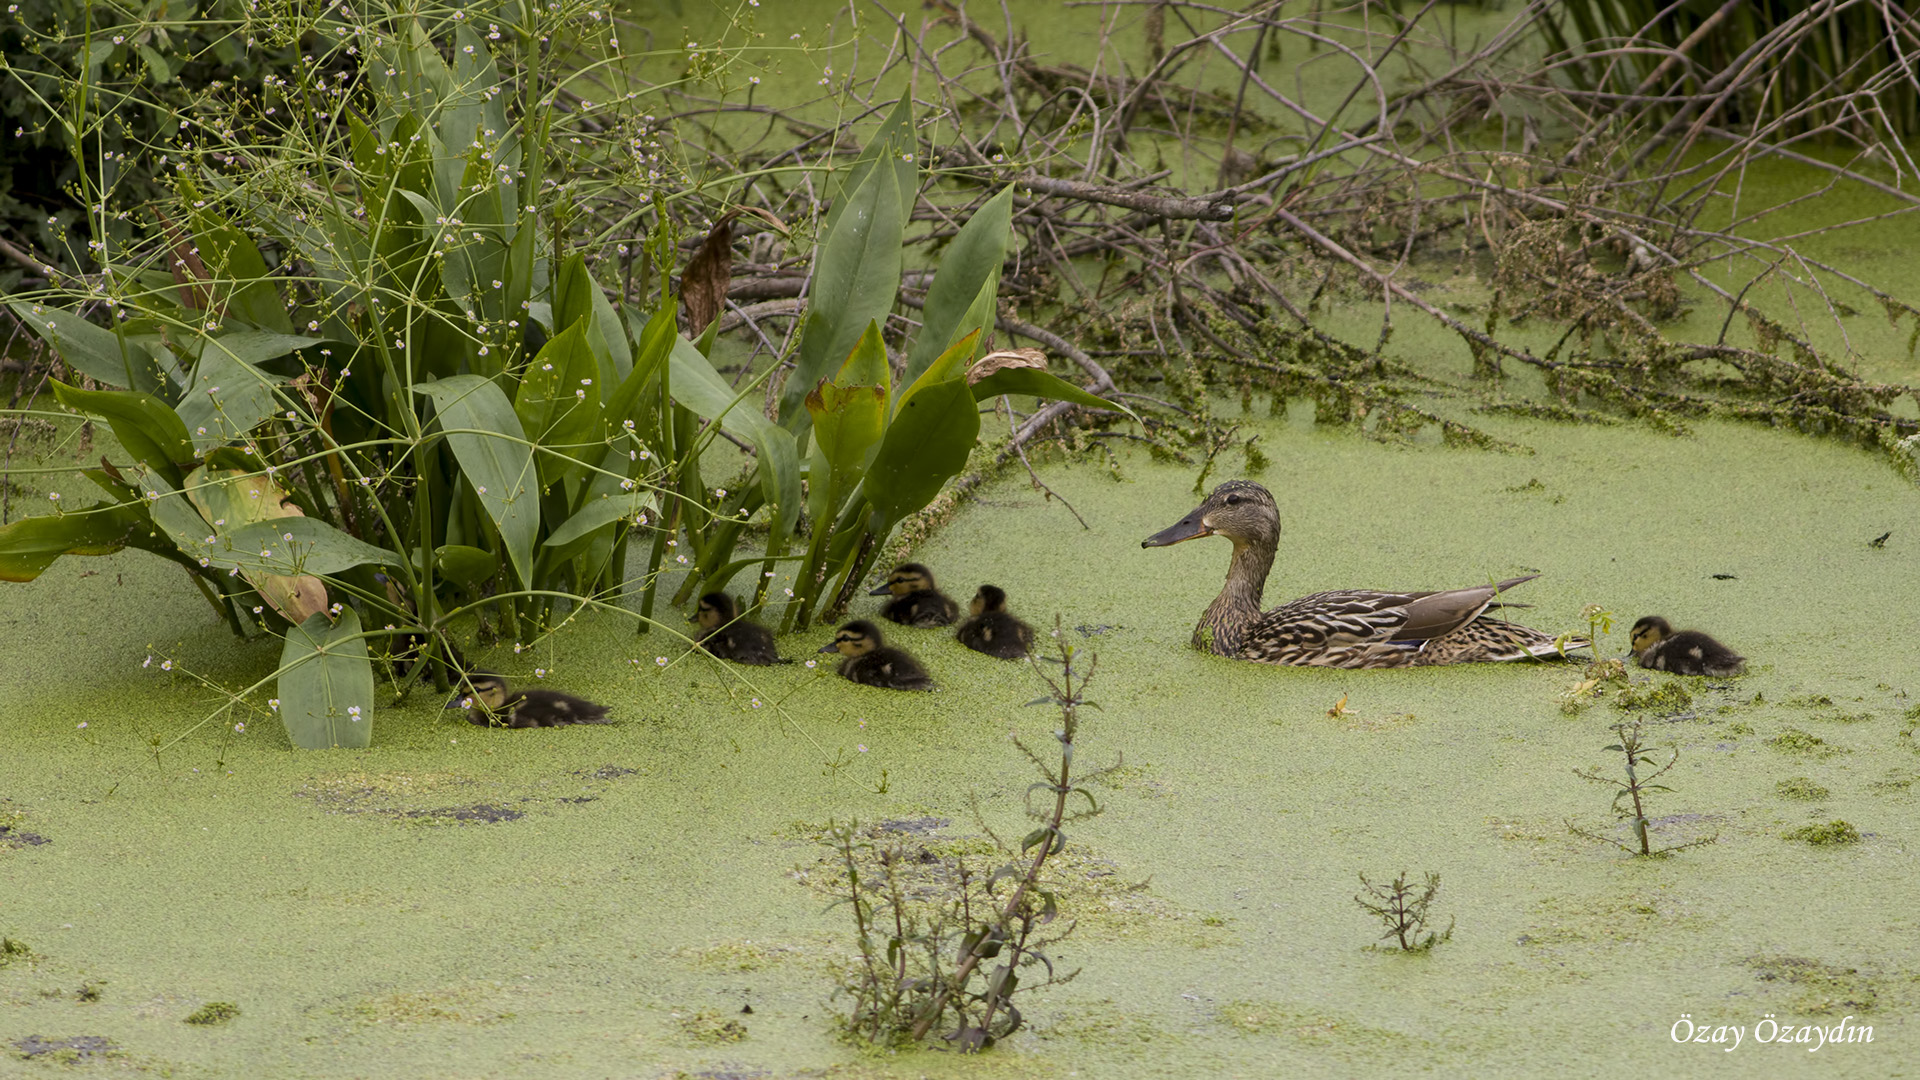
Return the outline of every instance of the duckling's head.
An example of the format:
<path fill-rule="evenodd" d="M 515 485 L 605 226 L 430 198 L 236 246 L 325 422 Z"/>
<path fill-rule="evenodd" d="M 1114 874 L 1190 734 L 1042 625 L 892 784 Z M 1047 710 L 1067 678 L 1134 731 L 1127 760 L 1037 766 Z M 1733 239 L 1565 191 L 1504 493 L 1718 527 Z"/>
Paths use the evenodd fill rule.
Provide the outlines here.
<path fill-rule="evenodd" d="M 997 586 L 982 584 L 970 603 L 970 613 L 976 616 L 991 612 L 1001 612 L 1006 610 L 1006 596 L 1004 591 Z"/>
<path fill-rule="evenodd" d="M 445 707 L 449 709 L 464 709 L 483 704 L 489 710 L 502 708 L 507 694 L 507 684 L 505 679 L 496 673 L 484 671 L 475 671 L 468 674 L 465 684 L 472 689 L 456 693 Z"/>
<path fill-rule="evenodd" d="M 1668 621 L 1658 615 L 1640 618 L 1633 626 L 1630 633 L 1630 650 L 1637 656 L 1662 640 L 1673 635 L 1674 630 Z"/>
<path fill-rule="evenodd" d="M 871 590 L 870 595 L 877 596 L 889 594 L 898 597 L 903 597 L 917 591 L 931 591 L 936 588 L 932 573 L 924 564 L 909 563 L 903 564 L 892 571 L 885 585 Z"/>
<path fill-rule="evenodd" d="M 882 645 L 881 633 L 874 624 L 866 620 L 853 620 L 839 628 L 834 639 L 818 651 L 822 653 L 837 652 L 844 656 L 853 657 L 873 652 Z"/>
<path fill-rule="evenodd" d="M 1202 504 L 1175 524 L 1142 541 L 1142 547 L 1170 546 L 1190 539 L 1214 535 L 1226 536 L 1238 546 L 1248 542 L 1270 545 L 1277 543 L 1280 531 L 1278 511 L 1272 494 L 1260 484 L 1243 480 L 1234 480 L 1218 485 Z"/>
<path fill-rule="evenodd" d="M 726 593 L 716 591 L 704 595 L 700 598 L 697 610 L 691 621 L 697 622 L 702 629 L 711 630 L 734 620 L 737 616 L 737 609 L 734 599 Z"/>

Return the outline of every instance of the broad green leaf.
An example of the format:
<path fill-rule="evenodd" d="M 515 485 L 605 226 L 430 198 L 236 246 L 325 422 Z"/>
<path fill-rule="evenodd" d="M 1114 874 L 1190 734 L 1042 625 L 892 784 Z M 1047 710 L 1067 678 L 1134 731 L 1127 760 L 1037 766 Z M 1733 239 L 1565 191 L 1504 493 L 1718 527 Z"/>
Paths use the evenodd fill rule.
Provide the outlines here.
<path fill-rule="evenodd" d="M 951 345 L 903 392 L 896 410 L 896 415 L 917 394 L 928 388 L 950 381 L 963 381 L 979 339 L 978 332 L 973 332 Z"/>
<path fill-rule="evenodd" d="M 533 453 L 511 402 L 497 385 L 475 375 L 459 375 L 418 385 L 415 391 L 429 396 L 437 407 L 439 423 L 463 472 L 499 532 L 519 581 L 524 585 L 532 579 L 534 543 L 538 535 L 540 512 Z"/>
<path fill-rule="evenodd" d="M 224 447 L 209 455 L 208 464 L 186 475 L 183 494 L 197 512 L 203 526 L 212 525 L 203 541 L 197 531 L 174 537 L 181 551 L 204 566 L 215 565 L 237 570 L 288 621 L 295 624 L 328 607 L 327 587 L 316 575 L 326 570 L 301 570 L 284 545 L 269 544 L 270 538 L 293 533 L 297 522 L 306 521 L 302 512 L 270 475 L 256 470 L 240 451 Z M 392 562 L 392 555 L 370 547 L 385 558 L 361 558 L 346 562 L 346 566 L 367 562 Z M 232 536 L 254 529 L 243 545 L 236 545 Z M 258 551 L 266 554 L 237 559 L 235 554 Z"/>
<path fill-rule="evenodd" d="M 923 325 L 907 363 L 905 379 L 911 383 L 942 353 L 973 328 L 990 333 L 996 313 L 994 306 L 1002 267 L 1011 234 L 1011 208 L 1013 189 L 1011 184 L 986 203 L 960 229 L 944 252 L 926 298 Z M 985 297 L 985 319 L 981 318 L 980 298 Z"/>
<path fill-rule="evenodd" d="M 296 577 L 337 574 L 356 565 L 397 565 L 400 557 L 392 551 L 365 543 L 317 519 L 299 515 L 248 523 L 232 530 L 217 529 L 212 544 L 195 537 L 180 547 L 189 557 L 209 559 L 214 566 L 240 569 L 249 581 L 258 582 L 274 576 Z"/>
<path fill-rule="evenodd" d="M 607 385 L 613 385 L 630 371 L 631 352 L 617 314 L 586 268 L 583 256 L 577 253 L 562 262 L 554 293 L 553 319 L 556 326 L 567 327 L 584 318 L 588 320 L 585 331 L 586 342 L 599 366 L 600 380 Z"/>
<path fill-rule="evenodd" d="M 268 331 L 249 330 L 202 340 L 199 359 L 177 411 L 198 453 L 242 438 L 278 409 L 273 387 L 286 379 L 261 370 L 256 365 L 327 340 Z"/>
<path fill-rule="evenodd" d="M 617 428 L 631 421 L 644 429 L 649 410 L 642 408 L 642 403 L 650 400 L 645 392 L 667 363 L 677 337 L 673 305 L 663 305 L 647 321 L 639 332 L 630 370 L 607 401 L 606 415 L 609 426 Z"/>
<path fill-rule="evenodd" d="M 845 362 L 834 382 L 823 381 L 806 397 L 806 406 L 813 419 L 813 440 L 829 466 L 828 485 L 831 492 L 823 512 L 814 514 L 816 521 L 838 510 L 839 504 L 860 480 L 878 447 L 886 423 L 888 364 L 877 322 L 869 324 L 868 330 Z M 818 485 L 822 478 L 814 474 L 813 485 Z"/>
<path fill-rule="evenodd" d="M 973 384 L 972 391 L 976 401 L 1003 394 L 1025 395 L 1068 401 L 1085 406 L 1118 412 L 1132 417 L 1131 410 L 1122 405 L 1103 399 L 1052 374 L 1036 368 L 1010 368 L 1001 369 Z"/>
<path fill-rule="evenodd" d="M 499 560 L 494 554 L 486 550 L 466 545 L 448 544 L 437 548 L 435 552 L 435 570 L 440 577 L 465 587 L 473 587 L 494 576 L 499 567 Z"/>
<path fill-rule="evenodd" d="M 761 485 L 774 514 L 769 544 L 774 545 L 790 536 L 797 521 L 801 500 L 798 446 L 793 434 L 767 420 L 757 405 L 757 392 L 737 394 L 714 370 L 709 361 L 684 336 L 676 333 L 668 363 L 673 397 L 684 406 L 755 445 Z"/>
<path fill-rule="evenodd" d="M 50 380 L 56 399 L 71 408 L 106 419 L 118 441 L 138 461 L 178 483 L 183 475 L 179 465 L 194 460 L 195 450 L 184 425 L 175 411 L 153 396 L 135 391 L 89 391 L 70 386 L 57 380 Z"/>
<path fill-rule="evenodd" d="M 288 500 L 287 493 L 270 477 L 252 468 L 245 456 L 224 448 L 209 456 L 208 464 L 193 470 L 184 478 L 183 493 L 196 510 L 219 531 L 227 531 L 258 521 L 276 520 L 301 515 L 301 511 Z"/>
<path fill-rule="evenodd" d="M 194 241 L 212 279 L 208 284 L 229 315 L 263 329 L 288 334 L 293 332 L 285 304 L 257 246 L 249 236 L 220 217 L 210 206 L 192 213 Z"/>
<path fill-rule="evenodd" d="M 123 342 L 113 331 L 95 325 L 76 314 L 47 304 L 11 301 L 10 306 L 22 323 L 43 337 L 69 366 L 95 380 L 115 387 L 136 387 L 144 381 L 134 371 L 135 365 L 153 365 L 153 361 L 144 350 Z"/>
<path fill-rule="evenodd" d="M 858 385 L 877 386 L 890 392 L 891 367 L 878 321 L 869 321 L 865 330 L 832 379 L 833 383 L 843 387 Z"/>
<path fill-rule="evenodd" d="M 977 439 L 980 419 L 974 399 L 963 379 L 949 379 L 930 386 L 916 388 L 902 402 L 867 473 L 864 491 L 880 522 L 888 528 L 930 503 L 944 484 L 964 468 Z"/>
<path fill-rule="evenodd" d="M 356 112 L 349 111 L 347 115 L 351 151 L 355 169 L 364 181 L 374 181 L 363 192 L 370 202 L 379 181 L 384 180 L 388 171 L 389 159 L 380 146 L 378 135 L 367 127 Z"/>
<path fill-rule="evenodd" d="M 33 580 L 63 554 L 108 555 L 128 545 L 131 531 L 152 527 L 136 505 L 101 502 L 80 511 L 24 518 L 0 527 L 0 581 L 24 582 Z"/>
<path fill-rule="evenodd" d="M 637 490 L 608 495 L 597 493 L 591 494 L 585 504 L 547 538 L 544 546 L 563 547 L 583 538 L 603 526 L 622 520 L 636 520 L 643 514 L 650 516 L 657 506 L 654 492 Z"/>
<path fill-rule="evenodd" d="M 136 476 L 136 484 L 147 504 L 150 519 L 184 552 L 190 545 L 216 543 L 215 531 L 186 497 L 160 474 L 150 471 L 143 471 Z M 210 559 L 200 565 L 211 565 Z"/>
<path fill-rule="evenodd" d="M 858 188 L 883 160 L 897 183 L 902 207 L 910 213 L 918 188 L 918 166 L 912 155 L 914 145 L 911 95 L 903 95 L 833 190 L 833 204 L 824 223 L 823 234 L 831 231 L 844 210 L 845 196 Z"/>
<path fill-rule="evenodd" d="M 144 64 L 153 85 L 159 86 L 171 81 L 173 74 L 172 68 L 163 56 L 151 47 L 144 44 L 137 44 L 136 49 Z"/>
<path fill-rule="evenodd" d="M 884 321 L 893 306 L 900 284 L 904 221 L 898 185 L 887 171 L 874 170 L 849 197 L 846 211 L 829 230 L 818 251 L 812 286 L 794 372 L 789 376 L 780 404 L 781 423 L 798 433 L 810 419 L 804 408 L 804 396 L 843 362 L 871 322 Z"/>
<path fill-rule="evenodd" d="M 297 749 L 364 748 L 371 744 L 374 697 L 373 671 L 357 613 L 350 606 L 342 610 L 338 622 L 330 624 L 326 613 L 317 613 L 289 630 L 283 646 L 278 689 L 280 715 L 291 741 Z"/>
<path fill-rule="evenodd" d="M 601 405 L 600 368 L 588 344 L 587 329 L 592 317 L 590 309 L 545 344 L 524 372 L 513 406 L 522 430 L 543 450 L 557 453 L 540 452 L 536 460 L 543 488 L 571 473 L 577 473 L 603 456 L 606 422 Z"/>

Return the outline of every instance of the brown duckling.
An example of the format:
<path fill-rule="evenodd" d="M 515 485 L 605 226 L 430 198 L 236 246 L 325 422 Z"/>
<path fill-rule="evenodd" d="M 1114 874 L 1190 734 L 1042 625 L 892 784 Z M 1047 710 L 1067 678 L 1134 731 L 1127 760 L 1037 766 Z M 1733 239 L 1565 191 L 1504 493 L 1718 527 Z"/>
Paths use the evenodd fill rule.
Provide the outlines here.
<path fill-rule="evenodd" d="M 456 694 L 446 708 L 469 708 L 468 721 L 474 725 L 513 728 L 553 727 L 576 724 L 608 724 L 608 707 L 562 692 L 542 689 L 510 691 L 506 679 L 495 673 L 475 670 L 466 679 L 472 691 Z"/>
<path fill-rule="evenodd" d="M 1030 652 L 1033 636 L 1031 627 L 1007 611 L 1005 591 L 996 586 L 983 583 L 969 604 L 970 615 L 958 627 L 955 638 L 968 648 L 992 656 L 1005 659 L 1020 659 Z"/>
<path fill-rule="evenodd" d="M 701 597 L 695 615 L 689 620 L 699 624 L 698 641 L 706 651 L 717 658 L 747 665 L 763 666 L 793 662 L 779 657 L 772 632 L 740 615 L 735 599 L 724 592 L 711 592 Z"/>
<path fill-rule="evenodd" d="M 1690 630 L 1677 632 L 1663 617 L 1651 616 L 1639 619 L 1631 629 L 1630 648 L 1642 668 L 1665 671 L 1680 675 L 1699 676 L 1730 676 L 1744 673 L 1745 658 L 1703 632 Z"/>
<path fill-rule="evenodd" d="M 922 691 L 933 689 L 933 681 L 917 660 L 903 650 L 885 645 L 878 627 L 866 620 L 853 620 L 839 628 L 833 641 L 820 648 L 820 653 L 839 652 L 843 658 L 838 667 L 838 674 L 856 683 L 888 689 Z"/>
<path fill-rule="evenodd" d="M 959 617 L 959 605 L 939 590 L 929 569 L 921 563 L 905 563 L 892 571 L 886 584 L 871 591 L 870 595 L 878 596 L 891 594 L 892 598 L 882 606 L 881 616 L 897 623 L 922 628 L 940 627 L 952 624 Z"/>

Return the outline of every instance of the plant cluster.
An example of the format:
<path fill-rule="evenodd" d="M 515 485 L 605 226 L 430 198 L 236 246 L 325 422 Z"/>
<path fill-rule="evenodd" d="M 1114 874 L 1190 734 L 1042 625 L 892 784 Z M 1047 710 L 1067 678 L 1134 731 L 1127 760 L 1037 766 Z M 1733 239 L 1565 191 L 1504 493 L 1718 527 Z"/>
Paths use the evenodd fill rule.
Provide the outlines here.
<path fill-rule="evenodd" d="M 259 627 L 285 637 L 277 679 L 276 708 L 298 747 L 368 745 L 377 655 L 424 668 L 444 692 L 462 665 L 455 630 L 530 642 L 581 610 L 633 615 L 647 628 L 662 572 L 690 566 L 686 592 L 718 588 L 756 562 L 762 602 L 778 565 L 798 563 L 790 625 L 810 619 L 832 572 L 854 587 L 878 543 L 963 468 L 979 431 L 977 399 L 1033 392 L 1104 408 L 1107 403 L 1030 364 L 984 357 L 1008 235 L 1011 191 L 1004 191 L 955 235 L 928 285 L 921 333 L 897 381 L 880 333 L 900 286 L 904 220 L 920 188 L 910 101 L 902 99 L 849 170 L 820 231 L 807 316 L 770 418 L 757 399 L 770 370 L 738 387 L 709 360 L 732 261 L 727 213 L 682 275 L 691 341 L 669 282 L 682 224 L 648 194 L 673 178 L 655 167 L 642 90 L 628 83 L 593 120 L 568 116 L 582 69 L 621 83 L 620 56 L 560 59 L 551 42 L 586 34 L 606 13 L 579 0 L 522 9 L 327 8 L 311 24 L 283 11 L 270 25 L 305 51 L 297 78 L 271 79 L 257 92 L 212 84 L 165 147 L 174 195 L 135 208 L 111 185 L 88 188 L 94 272 L 9 303 L 72 374 L 50 383 L 59 404 L 109 424 L 128 458 L 83 473 L 108 499 L 0 526 L 0 580 L 30 581 L 60 556 L 140 547 L 177 563 L 238 635 Z M 656 271 L 659 291 L 606 288 L 600 241 L 582 225 L 609 158 L 576 151 L 572 124 L 619 128 L 642 205 L 625 225 L 641 235 L 616 249 Z M 745 482 L 709 488 L 700 471 L 707 446 L 725 436 L 754 454 Z M 771 524 L 762 556 L 734 557 L 750 517 L 764 510 Z M 813 522 L 805 556 L 786 550 L 805 513 Z M 122 241 L 109 220 L 141 225 L 137 238 Z M 629 570 L 628 548 L 644 546 L 644 570 Z"/>
<path fill-rule="evenodd" d="M 1574 769 L 1575 776 L 1616 788 L 1611 807 L 1616 817 L 1628 824 L 1634 841 L 1632 845 L 1569 824 L 1570 830 L 1576 835 L 1614 845 L 1636 856 L 1659 856 L 1717 841 L 1717 835 L 1659 848 L 1653 846 L 1651 836 L 1653 824 L 1646 809 L 1647 796 L 1656 793 L 1670 793 L 1673 789 L 1655 782 L 1676 764 L 1680 751 L 1674 747 L 1668 761 L 1655 767 L 1656 751 L 1646 745 L 1641 720 L 1612 725 L 1620 741 L 1603 749 L 1623 754 L 1624 781 L 1589 770 Z"/>
<path fill-rule="evenodd" d="M 830 835 L 845 876 L 832 887 L 852 915 L 858 956 L 844 973 L 840 989 L 852 1000 L 845 1026 L 850 1036 L 871 1045 L 914 1045 L 936 1035 L 964 1052 L 984 1050 L 1021 1027 L 1024 1021 L 1014 995 L 1072 979 L 1076 973 L 1059 974 L 1047 951 L 1073 931 L 1054 926 L 1061 913 L 1055 892 L 1046 884 L 1047 863 L 1066 849 L 1065 824 L 1098 814 L 1100 806 L 1084 785 L 1107 770 L 1075 771 L 1073 761 L 1081 728 L 1080 709 L 1097 707 L 1083 697 L 1098 662 L 1091 656 L 1079 667 L 1078 652 L 1056 628 L 1057 655 L 1044 661 L 1060 667 L 1057 677 L 1034 664 L 1049 692 L 1032 704 L 1055 705 L 1060 715 L 1058 762 L 1044 758 L 1016 736 L 1011 739 L 1043 778 L 1027 787 L 1028 815 L 1039 823 L 1015 847 L 987 830 L 993 849 L 972 865 L 965 856 L 911 855 L 903 843 L 884 834 L 865 835 L 853 826 L 834 827 Z"/>
<path fill-rule="evenodd" d="M 1375 885 L 1362 872 L 1359 876 L 1364 892 L 1355 896 L 1355 902 L 1365 911 L 1379 919 L 1384 929 L 1379 940 L 1392 939 L 1396 947 L 1405 952 L 1418 953 L 1430 951 L 1433 947 L 1450 939 L 1455 923 L 1450 916 L 1446 930 L 1437 932 L 1428 929 L 1430 909 L 1440 890 L 1440 875 L 1434 872 L 1427 873 L 1423 884 L 1416 885 L 1408 882 L 1408 873 L 1403 869 L 1390 884 Z"/>

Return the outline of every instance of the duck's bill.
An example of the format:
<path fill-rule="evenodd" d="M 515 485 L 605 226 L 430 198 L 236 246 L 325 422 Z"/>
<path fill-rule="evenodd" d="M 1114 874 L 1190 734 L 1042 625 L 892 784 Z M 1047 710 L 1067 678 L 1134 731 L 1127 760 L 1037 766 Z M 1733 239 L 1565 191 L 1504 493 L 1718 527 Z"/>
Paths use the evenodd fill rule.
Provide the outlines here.
<path fill-rule="evenodd" d="M 884 584 L 869 591 L 868 596 L 881 596 L 888 595 L 891 590 L 890 585 Z"/>
<path fill-rule="evenodd" d="M 838 652 L 838 642 L 829 642 L 817 650 L 819 654 Z"/>
<path fill-rule="evenodd" d="M 1213 530 L 1205 526 L 1201 513 L 1197 510 L 1174 525 L 1147 538 L 1140 543 L 1143 548 L 1170 546 L 1188 540 L 1213 535 Z"/>

